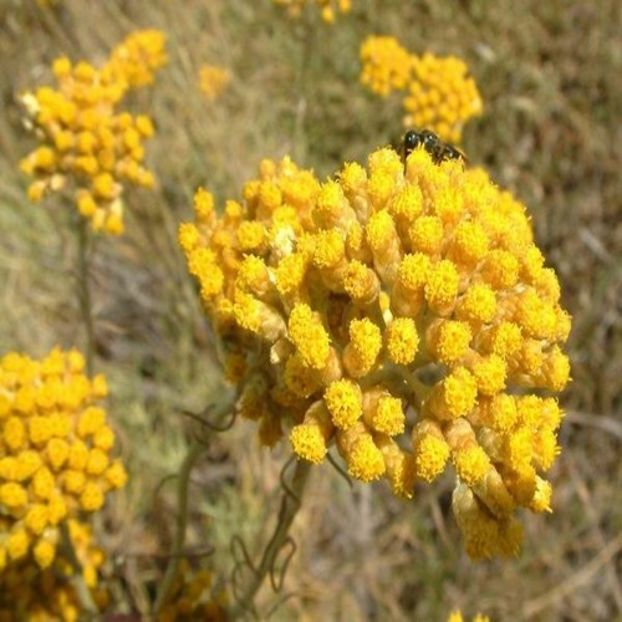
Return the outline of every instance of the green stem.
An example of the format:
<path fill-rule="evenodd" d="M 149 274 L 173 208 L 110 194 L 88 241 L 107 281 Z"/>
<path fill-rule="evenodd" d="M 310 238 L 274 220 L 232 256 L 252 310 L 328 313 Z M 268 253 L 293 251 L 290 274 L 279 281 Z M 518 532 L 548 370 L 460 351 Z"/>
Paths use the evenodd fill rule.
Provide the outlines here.
<path fill-rule="evenodd" d="M 67 523 L 60 524 L 61 545 L 61 549 L 66 556 L 72 568 L 73 573 L 69 579 L 69 581 L 80 604 L 83 615 L 89 619 L 93 619 L 98 615 L 99 611 L 93 599 L 90 591 L 84 580 L 82 565 L 77 555 L 70 536 Z"/>
<path fill-rule="evenodd" d="M 298 460 L 289 487 L 289 492 L 285 492 L 283 496 L 277 524 L 275 530 L 262 555 L 261 560 L 249 583 L 241 596 L 230 612 L 231 619 L 235 619 L 245 612 L 252 610 L 255 597 L 266 577 L 273 570 L 276 558 L 288 538 L 288 532 L 300 507 L 303 494 L 310 470 L 311 464 L 303 460 Z"/>
<path fill-rule="evenodd" d="M 87 372 L 90 377 L 93 373 L 94 347 L 94 326 L 93 319 L 89 269 L 90 265 L 90 238 L 87 220 L 80 217 L 77 227 L 78 247 L 78 290 L 80 309 L 82 321 L 85 331 L 86 342 L 85 353 Z"/>
<path fill-rule="evenodd" d="M 198 458 L 205 449 L 203 445 L 195 441 L 189 448 L 188 452 L 182 464 L 178 478 L 177 499 L 177 515 L 175 535 L 170 559 L 163 579 L 159 588 L 154 606 L 154 612 L 158 613 L 166 602 L 175 579 L 185 544 L 188 515 L 188 491 L 191 472 Z"/>

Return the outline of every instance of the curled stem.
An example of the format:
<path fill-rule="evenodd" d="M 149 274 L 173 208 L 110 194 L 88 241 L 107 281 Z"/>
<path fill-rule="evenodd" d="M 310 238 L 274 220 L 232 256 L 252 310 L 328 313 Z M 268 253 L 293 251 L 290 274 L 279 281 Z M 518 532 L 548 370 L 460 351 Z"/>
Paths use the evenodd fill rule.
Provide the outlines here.
<path fill-rule="evenodd" d="M 82 565 L 79 559 L 70 536 L 67 523 L 60 524 L 61 548 L 65 554 L 72 568 L 73 573 L 69 579 L 69 581 L 80 604 L 84 618 L 89 619 L 94 619 L 99 613 L 98 609 L 86 584 L 84 578 Z"/>
<path fill-rule="evenodd" d="M 178 510 L 175 535 L 170 559 L 166 569 L 165 575 L 160 585 L 154 606 L 154 613 L 158 613 L 166 602 L 175 579 L 181 558 L 181 553 L 185 547 L 186 530 L 188 515 L 188 491 L 191 471 L 199 457 L 205 448 L 199 442 L 194 442 L 190 446 L 187 454 L 182 464 L 179 476 L 177 492 L 177 506 Z"/>
<path fill-rule="evenodd" d="M 184 556 L 184 550 L 188 517 L 188 493 L 191 472 L 201 454 L 206 448 L 206 442 L 196 439 L 189 446 L 188 452 L 183 462 L 178 476 L 177 493 L 177 515 L 175 535 L 172 549 L 164 577 L 159 587 L 153 609 L 154 614 L 158 614 L 166 602 L 176 577 L 180 561 Z M 219 403 L 214 405 L 212 413 L 217 422 L 233 408 L 234 397 L 228 394 Z M 217 423 L 213 428 L 218 429 Z"/>
<path fill-rule="evenodd" d="M 87 372 L 90 377 L 93 373 L 94 345 L 94 326 L 92 308 L 92 300 L 90 286 L 90 236 L 87 222 L 84 218 L 80 217 L 77 226 L 78 256 L 78 293 L 81 317 L 85 332 L 86 342 L 85 353 Z"/>
<path fill-rule="evenodd" d="M 303 460 L 298 460 L 292 478 L 283 495 L 276 527 L 270 540 L 264 550 L 258 565 L 253 567 L 254 571 L 240 597 L 230 611 L 231 619 L 237 619 L 242 613 L 252 610 L 255 597 L 266 577 L 271 576 L 274 585 L 282 587 L 282 577 L 276 582 L 274 578 L 274 569 L 277 556 L 283 547 L 293 542 L 288 534 L 294 519 L 301 505 L 301 500 L 310 470 L 311 464 Z M 285 563 L 285 568 L 291 557 L 291 551 Z"/>

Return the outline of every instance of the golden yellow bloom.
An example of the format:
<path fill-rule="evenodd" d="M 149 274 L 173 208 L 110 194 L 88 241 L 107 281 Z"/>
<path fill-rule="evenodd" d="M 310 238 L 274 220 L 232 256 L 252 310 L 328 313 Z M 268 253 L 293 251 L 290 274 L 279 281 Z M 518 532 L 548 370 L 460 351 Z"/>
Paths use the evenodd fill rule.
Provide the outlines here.
<path fill-rule="evenodd" d="M 231 75 L 228 69 L 219 66 L 204 64 L 199 70 L 199 88 L 208 101 L 212 101 L 218 98 L 225 89 L 231 80 Z"/>
<path fill-rule="evenodd" d="M 514 510 L 551 511 L 551 487 L 544 477 L 558 454 L 557 432 L 563 415 L 554 397 L 536 397 L 534 388 L 559 392 L 569 379 L 569 361 L 561 349 L 569 333 L 569 316 L 560 306 L 557 280 L 535 245 L 526 208 L 497 188 L 481 170 L 467 170 L 460 161 L 433 162 L 426 150 L 416 149 L 405 164 L 394 150 L 384 148 L 369 155 L 367 167 L 348 162 L 335 178 L 320 184 L 310 171 L 301 170 L 289 159 L 261 162 L 258 177 L 243 186 L 243 201 L 218 216 L 210 194 L 201 189 L 195 197 L 195 222 L 181 225 L 179 238 L 191 273 L 197 277 L 203 304 L 230 357 L 243 360 L 244 377 L 238 377 L 239 413 L 259 424 L 261 442 L 271 445 L 286 436 L 298 458 L 320 464 L 334 444 L 351 476 L 366 483 L 385 478 L 397 496 L 411 498 L 416 482 L 432 482 L 449 466 L 457 473 L 453 508 L 470 556 L 515 555 L 522 535 Z M 17 426 L 10 442 L 21 443 Z"/>
<path fill-rule="evenodd" d="M 413 63 L 413 58 L 408 51 L 401 46 L 396 38 L 388 36 L 368 36 L 360 46 L 360 58 L 362 65 L 362 70 L 360 78 L 361 82 L 373 92 L 384 97 L 396 90 L 402 90 L 406 88 L 412 73 Z"/>
<path fill-rule="evenodd" d="M 324 22 L 331 24 L 334 22 L 338 13 L 344 14 L 348 13 L 351 9 L 352 0 L 273 0 L 273 3 L 286 9 L 290 17 L 299 17 L 306 6 L 314 6 L 320 9 L 321 16 Z"/>
<path fill-rule="evenodd" d="M 15 562 L 3 569 L 0 561 L 0 619 L 7 620 L 27 619 L 32 620 L 77 620 L 82 612 L 79 599 L 71 586 L 70 579 L 73 572 L 72 564 L 61 553 L 56 554 L 56 539 L 49 536 L 39 540 L 33 549 L 33 555 L 38 567 L 28 559 Z M 104 552 L 93 543 L 90 527 L 72 518 L 68 523 L 69 536 L 83 571 L 83 579 L 96 605 L 103 610 L 108 600 L 108 594 L 99 584 L 99 570 L 105 559 Z"/>
<path fill-rule="evenodd" d="M 135 31 L 129 35 L 111 51 L 110 57 L 105 67 L 110 70 L 115 79 L 126 82 L 129 88 L 141 87 L 153 83 L 155 72 L 168 62 L 165 47 L 166 35 L 161 31 L 153 29 Z"/>
<path fill-rule="evenodd" d="M 360 81 L 375 94 L 385 97 L 396 91 L 408 91 L 403 101 L 405 126 L 431 130 L 443 140 L 453 143 L 460 143 L 463 126 L 471 118 L 482 114 L 483 103 L 474 79 L 470 77 L 466 63 L 455 56 L 439 57 L 429 53 L 421 55 L 412 54 L 393 37 L 385 36 L 370 36 L 361 44 L 360 57 L 362 66 Z M 474 244 L 468 244 L 470 252 L 476 251 Z"/>
<path fill-rule="evenodd" d="M 105 380 L 100 376 L 91 379 L 84 375 L 84 358 L 76 349 L 66 353 L 56 348 L 40 361 L 15 353 L 6 354 L 0 362 L 0 511 L 0 557 L 13 563 L 28 559 L 29 552 L 41 569 L 52 565 L 59 538 L 59 523 L 71 520 L 84 511 L 91 512 L 101 509 L 108 491 L 125 486 L 127 475 L 120 461 L 111 459 L 109 454 L 114 444 L 114 433 L 106 423 L 106 411 L 94 404 L 106 393 Z"/>
<path fill-rule="evenodd" d="M 452 611 L 447 619 L 447 622 L 464 622 L 464 618 L 462 614 L 459 610 Z M 472 620 L 472 622 L 490 622 L 490 618 L 482 614 L 478 613 Z"/>
<path fill-rule="evenodd" d="M 413 73 L 408 89 L 408 94 L 404 101 L 405 116 L 404 123 L 407 127 L 427 128 L 435 132 L 441 139 L 454 143 L 460 143 L 463 125 L 472 117 L 481 115 L 483 108 L 482 100 L 474 80 L 469 74 L 466 62 L 454 56 L 440 57 L 427 53 L 422 56 L 413 56 Z"/>
<path fill-rule="evenodd" d="M 21 170 L 34 179 L 28 190 L 28 197 L 35 202 L 42 200 L 46 194 L 56 192 L 70 193 L 81 216 L 89 220 L 93 229 L 115 235 L 123 233 L 123 213 L 122 192 L 125 183 L 151 188 L 154 184 L 154 176 L 143 164 L 145 153 L 143 142 L 154 134 L 154 129 L 150 118 L 144 115 L 135 116 L 117 109 L 127 90 L 152 82 L 154 72 L 165 60 L 162 49 L 164 37 L 155 30 L 135 33 L 113 51 L 109 60 L 99 69 L 83 61 L 73 64 L 65 57 L 57 58 L 52 67 L 57 83 L 56 87 L 42 87 L 21 97 L 26 116 L 26 124 L 40 140 L 40 145 L 21 161 Z"/>

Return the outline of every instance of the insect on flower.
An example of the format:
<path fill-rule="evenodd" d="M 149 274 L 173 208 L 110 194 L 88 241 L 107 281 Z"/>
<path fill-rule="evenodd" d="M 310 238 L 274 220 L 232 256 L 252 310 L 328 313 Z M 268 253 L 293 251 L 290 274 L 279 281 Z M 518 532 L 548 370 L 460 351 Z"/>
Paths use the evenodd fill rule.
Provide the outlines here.
<path fill-rule="evenodd" d="M 466 157 L 462 152 L 452 145 L 443 141 L 433 132 L 424 128 L 422 131 L 408 130 L 405 134 L 402 143 L 402 155 L 404 163 L 412 151 L 421 145 L 432 158 L 434 163 L 438 164 L 445 160 L 454 159 L 461 159 L 465 162 L 467 161 Z"/>

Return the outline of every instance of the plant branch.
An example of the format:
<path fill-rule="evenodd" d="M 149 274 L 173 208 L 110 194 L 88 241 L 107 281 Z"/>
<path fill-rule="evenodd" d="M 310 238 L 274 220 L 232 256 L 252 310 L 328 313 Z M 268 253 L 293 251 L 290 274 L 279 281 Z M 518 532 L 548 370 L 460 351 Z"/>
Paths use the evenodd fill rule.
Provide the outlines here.
<path fill-rule="evenodd" d="M 206 448 L 195 440 L 190 446 L 180 470 L 177 491 L 177 515 L 175 535 L 170 559 L 166 569 L 165 575 L 160 585 L 154 606 L 154 613 L 158 613 L 166 602 L 176 577 L 183 549 L 185 544 L 188 515 L 188 491 L 191 471 L 201 454 Z"/>
<path fill-rule="evenodd" d="M 158 614 L 167 601 L 173 584 L 175 580 L 181 559 L 185 556 L 183 554 L 185 543 L 188 518 L 188 508 L 189 504 L 188 493 L 191 472 L 200 456 L 206 449 L 205 442 L 195 439 L 189 447 L 188 452 L 181 466 L 178 477 L 177 494 L 177 517 L 174 541 L 169 560 L 164 577 L 159 587 L 153 609 L 154 614 Z M 222 401 L 214 407 L 213 414 L 217 421 L 226 415 L 233 407 L 234 396 L 226 394 Z M 217 424 L 211 427 L 218 431 Z"/>
<path fill-rule="evenodd" d="M 277 524 L 270 540 L 264 549 L 261 559 L 248 584 L 237 602 L 230 611 L 231 618 L 235 619 L 245 612 L 252 610 L 255 597 L 267 576 L 273 573 L 276 559 L 282 548 L 291 540 L 288 534 L 294 519 L 301 505 L 301 500 L 311 467 L 310 463 L 300 459 L 296 464 L 295 470 L 290 483 L 282 498 Z"/>

